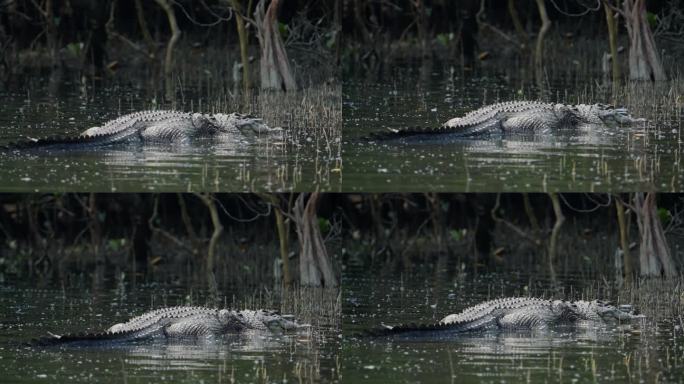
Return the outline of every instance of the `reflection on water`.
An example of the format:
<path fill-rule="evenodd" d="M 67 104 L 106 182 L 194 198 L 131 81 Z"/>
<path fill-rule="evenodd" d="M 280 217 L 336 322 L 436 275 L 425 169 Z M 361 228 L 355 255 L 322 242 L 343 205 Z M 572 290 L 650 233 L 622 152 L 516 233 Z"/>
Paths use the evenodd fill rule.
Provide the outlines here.
<path fill-rule="evenodd" d="M 683 189 L 684 181 L 681 177 L 682 130 L 681 111 L 667 110 L 653 104 L 667 99 L 667 87 L 659 91 L 631 90 L 633 96 L 627 97 L 634 116 L 652 119 L 649 124 L 639 123 L 632 127 L 620 127 L 555 135 L 489 137 L 478 139 L 455 139 L 446 135 L 423 135 L 418 142 L 410 140 L 372 140 L 373 133 L 410 127 L 438 127 L 446 121 L 488 104 L 509 100 L 538 99 L 540 95 L 525 81 L 505 72 L 505 68 L 490 69 L 476 75 L 455 73 L 432 62 L 427 71 L 414 63 L 399 63 L 388 71 L 372 79 L 346 78 L 343 89 L 344 138 L 343 153 L 345 163 L 344 182 L 346 191 L 412 191 L 430 189 L 449 191 L 606 191 L 654 188 L 666 191 Z M 588 92 L 588 88 L 596 85 L 589 79 L 558 78 L 549 80 L 549 87 L 543 96 L 544 100 L 572 103 L 609 103 L 611 96 L 605 89 Z M 672 92 L 682 93 L 681 84 L 674 82 Z"/>
<path fill-rule="evenodd" d="M 50 332 L 58 334 L 101 330 L 153 307 L 182 304 L 203 305 L 210 295 L 199 287 L 184 288 L 155 283 L 150 285 L 127 288 L 59 289 L 39 289 L 0 285 L 0 376 L 3 382 L 33 382 L 45 380 L 52 382 L 266 382 L 278 381 L 303 382 L 336 382 L 339 378 L 336 365 L 339 332 L 337 328 L 338 320 L 322 309 L 328 304 L 320 302 L 300 306 L 309 310 L 295 311 L 294 315 L 313 326 L 311 330 L 290 334 L 272 335 L 252 334 L 226 337 L 218 340 L 208 340 L 140 343 L 114 346 L 75 347 L 71 346 L 41 347 L 33 346 L 29 342 Z M 258 301 L 250 298 L 257 289 L 248 287 L 230 287 L 226 299 L 230 306 L 243 307 L 248 303 Z M 264 306 L 287 311 L 286 298 L 261 300 Z M 245 301 L 234 301 L 245 296 Z"/>
<path fill-rule="evenodd" d="M 496 297 L 524 295 L 548 296 L 550 292 L 560 292 L 550 282 L 516 274 L 496 274 L 465 278 L 421 273 L 389 279 L 367 278 L 363 272 L 348 271 L 344 282 L 343 333 L 354 337 L 345 338 L 342 349 L 342 374 L 345 381 L 374 383 L 403 382 L 462 382 L 539 382 L 576 381 L 581 382 L 678 380 L 684 372 L 684 356 L 680 347 L 684 337 L 675 327 L 675 319 L 654 321 L 655 315 L 647 314 L 650 319 L 640 324 L 599 329 L 585 328 L 575 329 L 559 328 L 545 331 L 489 332 L 461 335 L 451 338 L 421 338 L 408 341 L 364 336 L 363 331 L 377 327 L 381 324 L 422 323 L 434 322 L 451 313 L 456 313 L 468 306 Z M 605 282 L 583 281 L 569 277 L 561 280 L 560 291 L 575 297 L 594 295 L 591 287 L 603 286 Z"/>
<path fill-rule="evenodd" d="M 258 189 L 275 190 L 288 190 L 291 181 L 279 176 L 280 169 L 289 167 L 286 153 L 281 144 L 265 142 L 228 144 L 208 142 L 201 146 L 142 146 L 101 148 L 75 151 L 59 150 L 44 151 L 36 149 L 22 153 L 0 153 L 2 168 L 0 175 L 4 191 L 111 191 L 209 191 L 228 190 L 237 191 L 248 190 L 254 184 Z"/>
<path fill-rule="evenodd" d="M 104 86 L 90 90 L 85 94 L 74 86 L 66 84 L 58 91 L 46 92 L 41 85 L 30 85 L 28 93 L 0 90 L 0 146 L 13 142 L 55 136 L 74 136 L 87 129 L 130 112 L 148 109 L 175 109 L 208 112 L 228 112 L 237 111 L 262 116 L 268 125 L 286 127 L 288 140 L 261 138 L 247 141 L 234 138 L 225 140 L 199 141 L 190 145 L 99 148 L 95 150 L 63 151 L 0 151 L 0 182 L 5 192 L 18 191 L 74 192 L 79 191 L 244 191 L 248 190 L 289 191 L 295 189 L 313 190 L 318 186 L 323 190 L 339 190 L 339 152 L 334 148 L 340 145 L 339 128 L 330 127 L 340 118 L 339 87 L 324 87 L 287 94 L 265 94 L 249 98 L 195 95 L 192 89 L 184 89 L 184 101 L 159 106 L 154 98 L 146 98 L 141 91 L 129 86 Z M 327 134 L 325 144 L 317 137 Z M 327 113 L 316 115 L 319 107 Z M 304 120 L 312 114 L 317 119 Z"/>

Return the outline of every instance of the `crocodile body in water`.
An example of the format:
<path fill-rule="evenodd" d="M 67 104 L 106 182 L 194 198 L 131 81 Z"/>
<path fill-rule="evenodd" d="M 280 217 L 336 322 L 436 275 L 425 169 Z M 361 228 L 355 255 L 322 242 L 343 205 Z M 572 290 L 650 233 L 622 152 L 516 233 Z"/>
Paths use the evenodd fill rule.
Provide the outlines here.
<path fill-rule="evenodd" d="M 371 336 L 386 336 L 403 339 L 408 339 L 426 337 L 448 337 L 471 332 L 479 332 L 493 330 L 509 330 L 518 331 L 527 330 L 548 329 L 555 326 L 567 326 L 593 328 L 599 328 L 615 322 L 628 321 L 643 318 L 643 315 L 636 315 L 627 307 L 617 307 L 597 300 L 591 301 L 568 301 L 521 297 L 513 297 L 487 301 L 467 309 L 457 314 L 448 315 L 436 324 L 386 326 L 366 332 Z"/>
<path fill-rule="evenodd" d="M 297 330 L 309 326 L 300 324 L 288 316 L 283 316 L 271 311 L 261 310 L 240 310 L 216 309 L 201 307 L 186 307 L 182 306 L 165 308 L 154 310 L 133 318 L 124 323 L 115 324 L 105 331 L 98 333 L 91 333 L 56 335 L 52 334 L 36 341 L 37 345 L 93 345 L 122 344 L 140 341 L 161 340 L 210 339 L 226 335 L 234 335 L 263 332 L 270 333 L 280 333 Z"/>
<path fill-rule="evenodd" d="M 276 134 L 282 134 L 282 129 L 268 127 L 261 119 L 246 115 L 234 113 L 230 114 L 206 114 L 159 110 L 150 110 L 128 114 L 107 122 L 101 126 L 89 128 L 76 137 L 55 137 L 40 139 L 34 139 L 8 145 L 5 149 L 18 150 L 34 148 L 57 149 L 83 149 L 117 145 L 183 143 L 190 142 L 194 139 L 227 137 L 236 138 L 249 138 L 257 135 Z"/>
<path fill-rule="evenodd" d="M 439 127 L 406 128 L 375 134 L 374 137 L 380 139 L 401 139 L 412 140 L 431 139 L 438 140 L 446 135 L 458 138 L 477 137 L 495 134 L 528 134 L 541 135 L 566 130 L 579 130 L 587 132 L 603 127 L 611 127 L 619 125 L 625 125 L 646 120 L 632 118 L 625 108 L 615 108 L 611 106 L 600 104 L 587 104 L 571 105 L 548 103 L 533 101 L 515 101 L 492 104 L 470 112 L 463 116 L 451 119 Z"/>

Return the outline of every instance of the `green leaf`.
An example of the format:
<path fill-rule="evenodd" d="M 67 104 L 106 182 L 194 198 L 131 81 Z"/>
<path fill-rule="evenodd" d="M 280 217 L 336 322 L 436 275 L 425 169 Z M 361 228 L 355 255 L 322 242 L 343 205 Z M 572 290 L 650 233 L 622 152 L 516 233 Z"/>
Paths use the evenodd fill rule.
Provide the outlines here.
<path fill-rule="evenodd" d="M 672 218 L 671 212 L 668 210 L 664 208 L 658 208 L 657 214 L 661 222 L 664 226 L 668 224 Z"/>
<path fill-rule="evenodd" d="M 281 22 L 278 22 L 278 29 L 280 34 L 283 39 L 284 40 L 285 40 L 289 33 L 287 26 L 287 25 Z"/>
<path fill-rule="evenodd" d="M 76 57 L 80 56 L 82 51 L 82 47 L 81 43 L 79 43 L 73 42 L 75 43 L 71 43 L 67 44 L 66 49 L 69 53 Z"/>
<path fill-rule="evenodd" d="M 107 246 L 110 250 L 115 251 L 121 250 L 121 249 L 125 247 L 127 242 L 125 238 L 121 238 L 119 239 L 109 239 L 107 242 Z"/>
<path fill-rule="evenodd" d="M 325 44 L 326 48 L 331 49 L 335 46 L 337 34 L 337 31 L 333 31 L 332 33 L 328 33 L 327 35 L 328 37 Z"/>
<path fill-rule="evenodd" d="M 442 200 L 440 203 L 440 207 L 443 213 L 448 213 L 450 205 L 450 202 L 445 200 Z"/>
<path fill-rule="evenodd" d="M 657 24 L 657 16 L 654 14 L 650 12 L 646 12 L 646 19 L 648 23 L 651 28 L 655 28 Z"/>
<path fill-rule="evenodd" d="M 324 234 L 330 231 L 331 229 L 331 224 L 329 220 L 325 218 L 320 218 L 319 216 L 318 221 L 319 230 Z"/>
<path fill-rule="evenodd" d="M 449 42 L 449 35 L 444 33 L 441 33 L 437 35 L 435 39 L 440 45 L 447 46 Z"/>

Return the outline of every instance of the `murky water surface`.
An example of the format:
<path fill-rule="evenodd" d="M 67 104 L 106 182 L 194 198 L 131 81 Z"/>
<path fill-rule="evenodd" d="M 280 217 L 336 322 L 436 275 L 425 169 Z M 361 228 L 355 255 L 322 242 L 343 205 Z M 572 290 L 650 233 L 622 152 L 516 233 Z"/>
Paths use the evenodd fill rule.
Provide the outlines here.
<path fill-rule="evenodd" d="M 207 141 L 195 146 L 190 145 L 130 147 L 116 147 L 74 151 L 47 151 L 39 150 L 14 152 L 0 151 L 0 183 L 4 192 L 63 191 L 137 192 L 142 191 L 273 191 L 312 190 L 319 186 L 323 190 L 339 190 L 340 175 L 332 170 L 338 167 L 339 153 L 320 149 L 319 142 L 313 134 L 317 127 L 310 127 L 312 135 L 297 138 L 295 145 L 290 141 L 263 139 L 252 142 L 233 140 L 215 142 Z M 81 86 L 65 83 L 57 88 L 32 84 L 22 89 L 0 90 L 0 146 L 13 142 L 56 136 L 71 136 L 127 113 L 148 109 L 176 109 L 206 112 L 232 112 L 223 97 L 196 96 L 187 88 L 176 104 L 155 105 L 158 96 L 145 94 L 146 90 L 130 86 L 112 85 L 95 85 Z M 291 116 L 285 112 L 264 120 L 271 126 L 289 126 L 288 120 Z M 261 114 L 257 111 L 240 110 L 244 113 Z M 307 97 L 283 94 L 282 97 Z"/>
<path fill-rule="evenodd" d="M 58 334 L 101 330 L 152 308 L 178 304 L 201 305 L 206 303 L 206 292 L 197 287 L 184 287 L 166 284 L 151 284 L 134 287 L 128 284 L 111 287 L 101 286 L 29 288 L 22 284 L 1 284 L 0 292 L 0 381 L 15 383 L 125 382 L 129 383 L 162 382 L 176 383 L 225 382 L 336 382 L 338 378 L 336 363 L 339 334 L 336 319 L 319 316 L 313 319 L 304 314 L 297 314 L 313 325 L 313 332 L 295 335 L 263 336 L 225 339 L 218 342 L 150 343 L 113 347 L 40 347 L 28 345 L 31 340 L 46 335 L 50 332 Z M 255 295 L 258 289 L 232 287 L 224 291 L 227 305 L 243 306 L 250 301 L 264 301 L 262 295 Z M 274 305 L 278 310 L 279 300 L 275 299 Z"/>
<path fill-rule="evenodd" d="M 359 336 L 365 330 L 375 328 L 382 324 L 427 323 L 438 321 L 445 316 L 490 298 L 523 295 L 549 295 L 549 284 L 515 274 L 488 275 L 479 277 L 447 277 L 437 274 L 421 274 L 392 278 L 367 277 L 365 273 L 348 273 L 344 281 L 343 333 L 357 337 L 345 339 L 341 356 L 343 380 L 347 382 L 384 383 L 388 382 L 409 383 L 451 382 L 455 383 L 586 382 L 681 382 L 684 375 L 684 336 L 679 328 L 679 319 L 652 320 L 626 329 L 532 332 L 516 332 L 473 334 L 453 339 L 430 339 L 411 341 L 399 341 Z M 602 286 L 605 282 L 570 280 L 561 281 L 566 293 L 578 295 L 590 287 Z M 644 312 L 652 318 L 654 314 Z"/>
<path fill-rule="evenodd" d="M 540 98 L 539 93 L 526 81 L 520 80 L 503 68 L 484 69 L 476 73 L 461 73 L 438 63 L 397 63 L 377 75 L 364 78 L 351 76 L 344 79 L 343 96 L 344 129 L 343 133 L 344 191 L 423 191 L 427 189 L 442 191 L 603 191 L 656 189 L 664 191 L 681 190 L 684 184 L 681 156 L 683 148 L 681 110 L 655 111 L 652 97 L 631 97 L 630 103 L 639 107 L 637 112 L 647 111 L 657 117 L 655 122 L 646 126 L 639 124 L 631 128 L 613 128 L 587 134 L 573 134 L 557 136 L 450 139 L 441 138 L 417 143 L 412 142 L 369 140 L 373 133 L 408 127 L 439 126 L 446 121 L 488 104 L 504 101 Z M 591 79 L 564 78 L 548 79 L 548 88 L 543 99 L 556 102 L 610 103 L 610 92 Z"/>

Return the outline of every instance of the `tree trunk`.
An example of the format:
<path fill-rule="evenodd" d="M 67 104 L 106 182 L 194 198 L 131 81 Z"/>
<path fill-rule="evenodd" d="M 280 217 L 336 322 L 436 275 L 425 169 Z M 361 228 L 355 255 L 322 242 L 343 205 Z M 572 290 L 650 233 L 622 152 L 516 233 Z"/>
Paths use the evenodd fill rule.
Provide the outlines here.
<path fill-rule="evenodd" d="M 644 193 L 636 193 L 634 197 L 634 202 L 639 230 L 641 239 L 640 248 L 640 274 L 643 276 L 659 276 L 664 275 L 668 277 L 672 277 L 677 276 L 677 271 L 668 245 L 664 235 L 664 231 L 657 210 L 655 193 L 649 192 L 644 197 Z"/>
<path fill-rule="evenodd" d="M 629 63 L 631 80 L 647 80 L 662 81 L 667 80 L 667 78 L 658 53 L 653 35 L 647 20 L 646 15 L 645 0 L 624 0 L 622 11 L 630 40 Z"/>
<path fill-rule="evenodd" d="M 248 92 L 251 86 L 249 58 L 248 54 L 249 32 L 246 30 L 244 21 L 243 12 L 244 12 L 240 4 L 239 0 L 229 0 L 230 3 L 235 12 L 236 27 L 239 39 L 242 68 L 242 74 L 243 90 L 245 94 Z M 247 13 L 249 13 L 250 9 L 247 9 Z"/>
<path fill-rule="evenodd" d="M 424 57 L 427 53 L 427 22 L 425 9 L 425 5 L 423 0 L 412 0 L 411 3 L 414 14 L 414 18 L 416 26 L 418 38 L 421 48 L 422 54 Z"/>
<path fill-rule="evenodd" d="M 96 197 L 96 193 L 89 193 L 87 210 L 89 218 L 89 229 L 91 240 L 92 251 L 96 264 L 103 265 L 105 261 L 103 252 L 101 252 L 102 236 L 102 230 L 97 208 Z"/>
<path fill-rule="evenodd" d="M 537 37 L 535 52 L 535 77 L 537 85 L 541 87 L 543 79 L 543 45 L 544 39 L 546 34 L 550 28 L 551 22 L 548 17 L 545 6 L 544 0 L 536 0 L 537 5 L 542 23 L 540 30 Z"/>
<path fill-rule="evenodd" d="M 338 283 L 320 231 L 316 210 L 317 203 L 320 196 L 318 192 L 313 192 L 307 200 L 307 194 L 303 193 L 298 196 L 294 206 L 293 213 L 300 245 L 300 253 L 299 257 L 300 271 L 300 284 L 304 286 L 318 286 L 337 287 Z"/>
<path fill-rule="evenodd" d="M 193 257 L 195 257 L 204 247 L 193 226 L 191 218 L 188 212 L 183 193 L 177 193 L 177 198 L 181 215 L 181 219 L 185 227 L 191 243 L 193 252 Z"/>
<path fill-rule="evenodd" d="M 540 226 L 538 221 L 536 217 L 530 201 L 528 193 L 522 193 L 524 208 L 529 221 L 532 228 L 535 232 L 540 233 Z"/>
<path fill-rule="evenodd" d="M 353 4 L 354 18 L 355 24 L 352 30 L 360 34 L 365 45 L 372 45 L 374 41 L 371 33 L 368 29 L 366 25 L 365 7 L 368 3 L 364 0 L 353 0 Z"/>
<path fill-rule="evenodd" d="M 549 271 L 552 279 L 554 282 L 556 277 L 555 266 L 555 262 L 557 254 L 557 243 L 560 230 L 565 220 L 561 207 L 558 195 L 557 193 L 550 193 L 549 196 L 551 199 L 554 212 L 556 218 L 549 241 L 548 252 Z"/>
<path fill-rule="evenodd" d="M 133 269 L 133 280 L 138 272 L 146 276 L 149 262 L 149 243 L 151 234 L 151 230 L 147 224 L 151 214 L 151 206 L 149 196 L 144 194 L 136 194 L 132 196 L 134 203 L 129 206 L 129 214 L 132 219 L 134 226 L 132 238 L 132 247 L 133 259 L 132 263 Z"/>
<path fill-rule="evenodd" d="M 604 9 L 606 16 L 607 25 L 609 38 L 609 42 L 611 55 L 612 71 L 612 80 L 613 86 L 619 84 L 620 78 L 620 67 L 618 59 L 617 35 L 618 31 L 617 26 L 615 19 L 613 15 L 613 11 L 608 4 L 604 2 Z"/>
<path fill-rule="evenodd" d="M 160 7 L 165 11 L 172 34 L 167 45 L 164 63 L 164 79 L 165 97 L 169 100 L 173 100 L 175 97 L 173 77 L 172 68 L 173 70 L 173 50 L 180 37 L 181 32 L 177 24 L 173 7 L 167 0 L 155 0 Z"/>
<path fill-rule="evenodd" d="M 281 260 L 282 264 L 283 284 L 285 286 L 291 286 L 293 281 L 289 260 L 289 232 L 286 227 L 283 214 L 279 207 L 275 208 L 276 225 L 279 237 L 279 241 Z"/>
<path fill-rule="evenodd" d="M 438 194 L 433 192 L 425 193 L 425 197 L 428 203 L 434 238 L 434 246 L 438 253 L 442 254 L 444 250 L 444 245 L 443 238 L 442 234 L 445 232 L 442 225 L 441 202 L 440 198 Z"/>
<path fill-rule="evenodd" d="M 145 42 L 148 48 L 149 56 L 151 58 L 155 57 L 156 46 L 155 42 L 150 33 L 147 24 L 141 0 L 135 0 L 134 4 L 135 4 L 136 11 L 137 21 Z"/>
<path fill-rule="evenodd" d="M 374 236 L 373 240 L 375 244 L 381 246 L 378 248 L 384 248 L 386 244 L 386 240 L 385 231 L 381 214 L 382 209 L 382 204 L 380 199 L 380 195 L 376 194 L 368 194 L 363 197 L 366 198 L 368 202 L 373 228 Z"/>
<path fill-rule="evenodd" d="M 265 8 L 267 0 L 260 0 L 256 8 L 255 14 L 256 24 L 261 51 L 260 71 L 261 83 L 261 89 L 267 89 L 291 91 L 296 90 L 296 84 L 278 27 L 277 16 L 277 10 L 281 0 L 272 0 L 266 10 Z"/>
<path fill-rule="evenodd" d="M 615 203 L 619 228 L 620 244 L 622 250 L 623 268 L 625 278 L 625 282 L 629 284 L 631 282 L 633 275 L 633 269 L 629 246 L 628 232 L 628 228 L 625 216 L 625 209 L 623 203 L 618 196 L 615 196 Z"/>
<path fill-rule="evenodd" d="M 512 20 L 516 32 L 519 36 L 521 44 L 526 48 L 528 44 L 528 37 L 522 24 L 520 20 L 519 15 L 515 7 L 515 0 L 508 0 L 508 10 Z"/>
<path fill-rule="evenodd" d="M 45 28 L 43 32 L 45 35 L 46 48 L 50 55 L 51 63 L 54 66 L 59 65 L 58 55 L 57 26 L 55 22 L 56 18 L 54 12 L 53 0 L 46 0 L 40 4 L 37 2 L 33 1 L 33 4 L 44 20 Z M 2 4 L 8 7 L 14 3 L 11 1 L 6 4 L 8 5 Z"/>
<path fill-rule="evenodd" d="M 59 64 L 58 55 L 57 27 L 55 23 L 56 18 L 53 11 L 53 4 L 52 0 L 46 0 L 45 5 L 46 33 L 46 37 L 47 45 L 53 65 Z"/>
<path fill-rule="evenodd" d="M 279 239 L 280 255 L 282 266 L 282 281 L 284 286 L 289 286 L 293 284 L 293 279 L 289 261 L 289 225 L 285 223 L 283 210 L 282 210 L 278 196 L 274 194 L 260 194 L 261 198 L 270 204 L 274 212 L 276 220 L 276 227 Z M 291 208 L 292 194 L 290 194 L 288 209 L 288 213 Z"/>
<path fill-rule="evenodd" d="M 34 207 L 34 202 L 39 199 L 37 195 L 27 194 L 23 203 L 24 208 L 26 215 L 29 233 L 31 234 L 31 241 L 29 249 L 30 256 L 28 265 L 29 271 L 29 276 L 33 276 L 33 268 L 35 264 L 36 255 L 40 253 L 39 259 L 47 253 L 47 241 L 41 234 L 39 219 L 39 211 L 38 206 Z"/>
<path fill-rule="evenodd" d="M 198 194 L 209 210 L 212 223 L 214 229 L 208 245 L 207 254 L 205 262 L 205 273 L 210 299 L 215 303 L 212 305 L 217 305 L 219 298 L 218 286 L 214 272 L 216 264 L 216 251 L 217 245 L 224 228 L 220 220 L 215 200 L 215 195 L 210 193 Z"/>
<path fill-rule="evenodd" d="M 338 67 L 340 65 L 342 50 L 341 46 L 342 40 L 342 32 L 341 27 L 342 23 L 341 18 L 342 9 L 341 11 L 342 4 L 341 0 L 335 0 L 334 5 L 334 14 L 333 18 L 335 27 L 336 25 L 335 36 L 335 44 L 334 42 L 335 50 L 335 63 Z"/>

